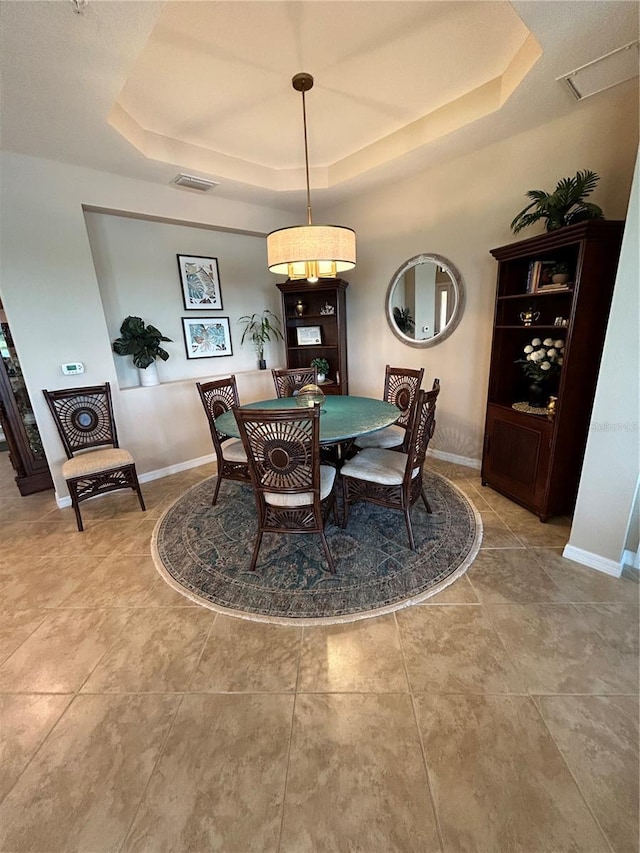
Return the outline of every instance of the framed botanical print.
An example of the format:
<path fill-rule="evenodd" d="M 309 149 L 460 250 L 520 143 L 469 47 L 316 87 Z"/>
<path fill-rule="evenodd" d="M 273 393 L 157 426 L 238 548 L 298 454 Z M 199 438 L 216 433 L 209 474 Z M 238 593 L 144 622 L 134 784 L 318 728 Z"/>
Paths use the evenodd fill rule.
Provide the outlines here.
<path fill-rule="evenodd" d="M 221 290 L 217 258 L 177 255 L 181 283 L 185 310 L 223 310 Z"/>
<path fill-rule="evenodd" d="M 232 355 L 232 347 L 228 317 L 206 317 L 190 318 L 182 317 L 183 328 L 187 358 L 191 359 L 228 356 Z"/>

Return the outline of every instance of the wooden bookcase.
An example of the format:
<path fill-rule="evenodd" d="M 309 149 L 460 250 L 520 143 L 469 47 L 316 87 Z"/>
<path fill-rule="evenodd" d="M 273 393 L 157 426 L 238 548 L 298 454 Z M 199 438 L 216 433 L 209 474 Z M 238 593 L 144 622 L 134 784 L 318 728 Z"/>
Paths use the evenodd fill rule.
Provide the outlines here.
<path fill-rule="evenodd" d="M 322 279 L 313 285 L 305 280 L 294 281 L 288 280 L 277 285 L 282 294 L 284 333 L 288 369 L 309 367 L 312 359 L 323 357 L 329 362 L 328 376 L 322 387 L 325 394 L 348 395 L 347 338 L 346 331 L 346 290 L 348 282 L 341 279 Z M 312 339 L 317 328 L 320 342 L 311 344 L 299 343 L 305 334 Z M 332 308 L 334 313 L 324 313 Z"/>
<path fill-rule="evenodd" d="M 544 521 L 554 515 L 571 513 L 575 503 L 617 268 L 624 222 L 594 220 L 573 225 L 490 251 L 499 263 L 481 478 L 483 485 L 488 485 L 535 513 Z M 557 387 L 550 390 L 557 398 L 555 413 L 534 414 L 514 409 L 513 404 L 526 400 L 529 381 L 515 360 L 523 357 L 523 349 L 534 337 L 564 340 L 564 359 Z M 568 264 L 571 282 L 563 289 L 527 292 L 529 269 L 538 260 L 545 267 L 552 262 Z M 520 315 L 530 310 L 535 318 L 530 326 L 525 326 Z M 567 325 L 554 325 L 560 317 Z"/>

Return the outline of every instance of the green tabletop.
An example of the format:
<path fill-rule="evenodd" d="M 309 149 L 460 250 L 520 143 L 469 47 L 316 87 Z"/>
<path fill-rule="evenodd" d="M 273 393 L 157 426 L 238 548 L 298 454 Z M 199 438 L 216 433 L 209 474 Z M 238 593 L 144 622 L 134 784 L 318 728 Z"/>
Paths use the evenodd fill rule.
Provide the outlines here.
<path fill-rule="evenodd" d="M 320 444 L 333 444 L 357 437 L 367 433 L 373 432 L 393 424 L 399 416 L 399 411 L 395 405 L 379 400 L 365 397 L 328 395 L 321 407 L 320 424 Z M 296 407 L 296 398 L 279 398 L 242 405 L 242 409 L 287 409 Z M 219 431 L 234 437 L 239 437 L 239 432 L 233 411 L 229 411 L 216 418 L 216 425 Z"/>

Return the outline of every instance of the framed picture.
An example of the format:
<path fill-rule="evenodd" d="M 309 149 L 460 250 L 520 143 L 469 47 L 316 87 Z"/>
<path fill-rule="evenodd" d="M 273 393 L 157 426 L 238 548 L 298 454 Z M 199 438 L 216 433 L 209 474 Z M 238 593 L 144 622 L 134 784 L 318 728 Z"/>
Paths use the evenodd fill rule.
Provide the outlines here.
<path fill-rule="evenodd" d="M 185 310 L 223 310 L 217 258 L 199 257 L 177 255 Z"/>
<path fill-rule="evenodd" d="M 232 355 L 232 348 L 229 321 L 229 317 L 206 317 L 190 318 L 182 317 L 187 358 L 190 359 L 228 356 Z"/>
<path fill-rule="evenodd" d="M 316 345 L 321 344 L 321 326 L 302 326 L 296 328 L 297 336 L 297 344 L 301 346 L 304 345 Z"/>

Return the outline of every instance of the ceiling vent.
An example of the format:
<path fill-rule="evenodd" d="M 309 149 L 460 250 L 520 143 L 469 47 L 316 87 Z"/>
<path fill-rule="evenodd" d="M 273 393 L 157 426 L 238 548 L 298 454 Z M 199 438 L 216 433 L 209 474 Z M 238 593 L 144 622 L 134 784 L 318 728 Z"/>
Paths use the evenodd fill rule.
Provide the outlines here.
<path fill-rule="evenodd" d="M 206 192 L 219 185 L 219 183 L 208 179 L 196 176 L 180 173 L 173 179 L 172 183 L 182 188 L 202 192 Z"/>
<path fill-rule="evenodd" d="M 577 100 L 582 100 L 638 76 L 639 70 L 639 42 L 636 40 L 572 71 L 567 74 L 557 78 L 558 81 L 564 81 Z"/>

